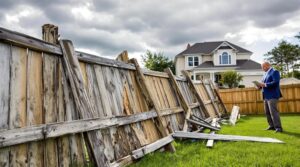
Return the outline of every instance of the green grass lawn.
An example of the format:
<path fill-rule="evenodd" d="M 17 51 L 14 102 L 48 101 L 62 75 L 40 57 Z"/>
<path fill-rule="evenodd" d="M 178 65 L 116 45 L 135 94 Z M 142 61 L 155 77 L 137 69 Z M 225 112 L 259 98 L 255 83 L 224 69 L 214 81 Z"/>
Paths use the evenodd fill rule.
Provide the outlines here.
<path fill-rule="evenodd" d="M 225 167 L 230 166 L 234 167 L 241 166 L 280 166 L 284 167 L 291 166 L 300 166 L 300 115 L 283 115 L 282 113 L 281 118 L 284 131 L 283 133 L 274 133 L 274 131 L 267 131 L 263 130 L 267 127 L 266 117 L 262 116 L 246 116 L 241 118 L 235 126 L 223 125 L 222 130 L 217 133 L 222 134 L 231 134 L 251 136 L 271 137 L 276 138 L 285 142 L 285 144 L 262 143 L 256 142 L 232 142 L 216 141 L 213 148 L 206 148 L 206 141 L 202 140 L 193 141 L 191 140 L 179 141 L 173 142 L 176 148 L 176 153 L 158 152 L 152 153 L 144 157 L 138 162 L 131 166 L 141 166 L 145 167 L 150 166 L 159 166 L 163 167 L 170 166 L 216 166 Z"/>

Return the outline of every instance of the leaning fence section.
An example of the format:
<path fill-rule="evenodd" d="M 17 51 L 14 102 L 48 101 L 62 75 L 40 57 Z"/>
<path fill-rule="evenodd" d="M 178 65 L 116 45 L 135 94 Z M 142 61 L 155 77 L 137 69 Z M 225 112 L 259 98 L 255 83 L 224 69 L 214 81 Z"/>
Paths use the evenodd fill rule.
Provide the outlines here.
<path fill-rule="evenodd" d="M 170 142 L 174 139 L 169 134 L 179 130 L 187 131 L 190 127 L 186 121 L 193 115 L 201 119 L 219 117 L 223 111 L 215 109 L 215 95 L 204 96 L 202 91 L 198 91 L 188 75 L 185 79 L 175 77 L 169 69 L 168 73 L 149 71 L 141 69 L 135 59 L 129 62 L 122 58 L 118 61 L 99 57 L 80 52 L 75 52 L 71 41 L 66 40 L 60 41 L 60 45 L 48 43 L 29 36 L 1 28 L 0 33 L 0 71 L 1 75 L 0 86 L 0 166 L 84 166 L 88 165 L 103 166 L 123 166 L 144 155 L 147 151 L 140 151 L 149 147 L 159 148 L 157 144 L 165 143 L 165 150 L 174 151 L 174 146 Z M 213 91 L 210 87 L 207 91 Z"/>
<path fill-rule="evenodd" d="M 232 109 L 233 105 L 238 105 L 240 108 L 240 113 L 247 114 L 264 114 L 264 107 L 263 102 L 262 95 L 261 91 L 256 89 L 257 88 L 239 88 L 235 89 L 223 89 L 219 90 L 221 98 L 223 99 L 225 105 L 228 110 Z M 281 85 L 280 87 L 282 94 L 282 98 L 280 98 L 278 105 L 279 112 L 282 113 L 300 113 L 300 84 L 291 84 L 289 85 Z"/>

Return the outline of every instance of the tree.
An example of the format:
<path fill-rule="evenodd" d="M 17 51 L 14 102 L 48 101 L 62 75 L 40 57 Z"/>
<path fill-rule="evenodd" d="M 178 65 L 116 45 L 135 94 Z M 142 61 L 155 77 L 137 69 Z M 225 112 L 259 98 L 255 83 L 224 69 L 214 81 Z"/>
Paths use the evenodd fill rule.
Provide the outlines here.
<path fill-rule="evenodd" d="M 238 86 L 240 82 L 241 80 L 242 82 L 243 76 L 235 71 L 227 71 L 222 73 L 221 74 L 221 83 L 228 86 L 229 88 L 233 88 L 238 87 Z"/>
<path fill-rule="evenodd" d="M 279 42 L 277 46 L 267 53 L 265 55 L 266 59 L 273 65 L 277 66 L 279 68 L 277 68 L 281 73 L 281 75 L 282 77 L 287 76 L 291 69 L 294 71 L 295 67 L 297 67 L 297 62 L 300 58 L 300 50 L 298 45 L 294 45 L 283 40 L 284 41 Z"/>
<path fill-rule="evenodd" d="M 145 55 L 142 55 L 142 59 L 144 63 L 146 68 L 151 69 L 149 70 L 159 71 L 163 72 L 164 70 L 164 69 L 169 67 L 171 69 L 174 74 L 175 72 L 175 66 L 173 61 L 168 58 L 164 56 L 162 52 L 157 52 L 159 53 L 153 52 L 153 53 L 148 50 L 147 51 Z"/>

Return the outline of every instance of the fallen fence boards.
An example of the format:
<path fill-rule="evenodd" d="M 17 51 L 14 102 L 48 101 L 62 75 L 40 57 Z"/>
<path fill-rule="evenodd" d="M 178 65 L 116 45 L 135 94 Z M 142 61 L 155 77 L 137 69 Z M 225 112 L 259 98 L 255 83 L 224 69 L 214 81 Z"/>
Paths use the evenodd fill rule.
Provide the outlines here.
<path fill-rule="evenodd" d="M 204 123 L 201 122 L 189 119 L 187 119 L 187 121 L 193 124 L 194 124 L 207 128 L 214 130 L 220 130 L 220 128 L 215 127 L 203 122 Z"/>
<path fill-rule="evenodd" d="M 231 125 L 235 125 L 238 118 L 239 112 L 239 107 L 237 106 L 233 106 L 233 108 L 230 116 L 229 121 Z"/>
<path fill-rule="evenodd" d="M 215 141 L 211 139 L 207 141 L 206 147 L 211 147 L 209 148 L 213 147 L 214 142 Z M 211 125 L 213 126 L 217 126 L 217 120 L 215 117 L 212 121 Z M 210 134 L 215 134 L 215 131 L 211 131 Z"/>
<path fill-rule="evenodd" d="M 284 143 L 284 142 L 277 139 L 272 138 L 260 137 L 244 136 L 230 135 L 212 134 L 201 133 L 189 132 L 184 132 L 178 131 L 173 134 L 173 137 L 182 138 L 202 139 L 212 140 L 216 140 L 233 141 L 252 141 L 257 142 L 276 143 Z"/>
<path fill-rule="evenodd" d="M 170 135 L 168 136 L 156 141 L 156 142 L 150 144 L 138 149 L 139 150 L 134 150 L 132 153 L 132 155 L 134 159 L 138 159 L 149 153 L 150 153 L 166 145 L 167 144 L 168 144 L 174 140 L 172 136 L 173 135 Z"/>

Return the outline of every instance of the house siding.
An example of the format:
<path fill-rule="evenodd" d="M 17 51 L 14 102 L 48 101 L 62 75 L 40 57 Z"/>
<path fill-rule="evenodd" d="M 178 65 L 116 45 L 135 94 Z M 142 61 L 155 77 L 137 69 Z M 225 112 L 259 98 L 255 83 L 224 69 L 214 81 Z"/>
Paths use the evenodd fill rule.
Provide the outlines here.
<path fill-rule="evenodd" d="M 176 66 L 176 75 L 178 76 L 182 75 L 181 71 L 185 69 L 185 57 L 178 57 L 176 61 L 175 68 Z"/>

